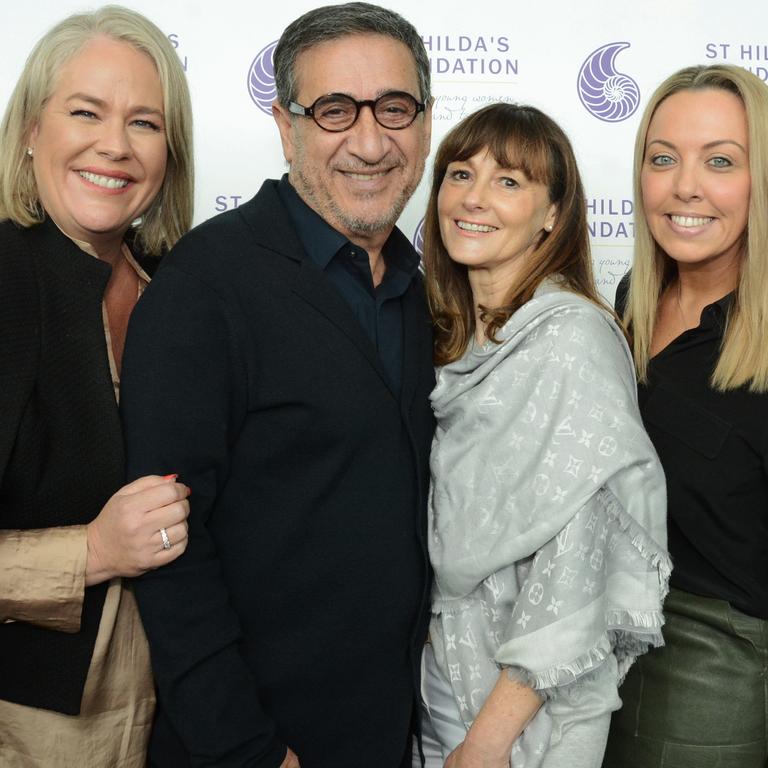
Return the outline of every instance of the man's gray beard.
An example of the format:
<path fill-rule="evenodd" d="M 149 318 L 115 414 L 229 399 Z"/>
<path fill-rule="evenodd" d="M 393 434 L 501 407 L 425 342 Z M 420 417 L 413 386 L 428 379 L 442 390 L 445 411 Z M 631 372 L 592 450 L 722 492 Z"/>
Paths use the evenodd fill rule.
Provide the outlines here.
<path fill-rule="evenodd" d="M 351 216 L 337 206 L 334 200 L 330 200 L 330 208 L 337 221 L 341 223 L 349 232 L 359 235 L 371 235 L 393 230 L 411 194 L 409 190 L 403 190 L 387 212 L 382 213 L 379 217 L 369 220 Z"/>
<path fill-rule="evenodd" d="M 417 187 L 423 173 L 423 167 L 413 185 L 402 190 L 388 210 L 375 219 L 367 219 L 351 216 L 345 211 L 339 207 L 334 199 L 328 199 L 328 210 L 338 223 L 354 234 L 365 236 L 391 231 L 395 226 L 403 210 Z M 295 176 L 298 183 L 296 188 L 300 195 L 319 214 L 323 208 L 304 174 L 298 169 Z"/>

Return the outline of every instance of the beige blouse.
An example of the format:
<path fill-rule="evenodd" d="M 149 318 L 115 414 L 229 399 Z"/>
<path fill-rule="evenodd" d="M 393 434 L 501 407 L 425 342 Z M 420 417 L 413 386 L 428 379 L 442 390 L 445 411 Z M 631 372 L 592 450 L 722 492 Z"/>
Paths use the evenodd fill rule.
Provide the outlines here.
<path fill-rule="evenodd" d="M 71 716 L 0 700 L 0 766 L 10 768 L 143 768 L 155 704 L 148 646 L 132 591 L 118 578 L 110 581 L 83 695 L 80 716 Z M 0 622 L 25 621 L 59 631 L 78 632 L 84 593 L 87 552 L 86 525 L 29 531 L 0 531 Z M 119 392 L 119 379 L 113 354 L 105 306 L 103 306 L 104 329 L 116 399 Z M 139 296 L 150 279 L 124 246 L 124 256 L 136 272 Z M 81 248 L 95 256 L 87 244 L 75 241 Z"/>

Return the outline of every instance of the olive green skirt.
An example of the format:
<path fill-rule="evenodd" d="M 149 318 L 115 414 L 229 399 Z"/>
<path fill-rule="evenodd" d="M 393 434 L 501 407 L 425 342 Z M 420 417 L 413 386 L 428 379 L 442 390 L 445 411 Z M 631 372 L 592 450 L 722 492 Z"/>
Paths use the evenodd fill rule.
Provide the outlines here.
<path fill-rule="evenodd" d="M 613 715 L 603 768 L 766 768 L 768 759 L 766 733 L 768 721 L 768 622 L 742 614 L 724 601 L 700 597 L 673 588 L 665 603 L 665 647 L 652 650 L 635 663 L 619 692 L 624 706 Z"/>

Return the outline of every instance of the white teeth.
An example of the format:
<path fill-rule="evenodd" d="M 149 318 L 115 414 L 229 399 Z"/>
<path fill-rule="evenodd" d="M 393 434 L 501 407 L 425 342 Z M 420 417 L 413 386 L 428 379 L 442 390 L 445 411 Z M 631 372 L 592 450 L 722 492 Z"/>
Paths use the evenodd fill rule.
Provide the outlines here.
<path fill-rule="evenodd" d="M 375 174 L 363 174 L 359 173 L 347 172 L 347 175 L 352 178 L 358 180 L 369 181 L 384 175 L 384 172 L 380 172 Z"/>
<path fill-rule="evenodd" d="M 689 216 L 669 215 L 672 221 L 679 226 L 688 228 L 693 227 L 703 226 L 713 221 L 713 217 L 693 217 Z"/>
<path fill-rule="evenodd" d="M 497 228 L 492 226 L 472 223 L 459 220 L 455 222 L 459 228 L 466 231 L 486 233 L 496 231 Z"/>
<path fill-rule="evenodd" d="M 99 186 L 109 189 L 119 189 L 128 185 L 128 180 L 124 179 L 120 179 L 112 177 L 99 175 L 84 171 L 78 171 L 79 175 L 90 182 Z"/>

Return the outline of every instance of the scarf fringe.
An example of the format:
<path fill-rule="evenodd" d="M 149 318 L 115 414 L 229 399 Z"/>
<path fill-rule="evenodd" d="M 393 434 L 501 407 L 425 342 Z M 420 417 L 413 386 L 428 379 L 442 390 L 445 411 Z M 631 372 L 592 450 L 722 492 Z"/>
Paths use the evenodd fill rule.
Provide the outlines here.
<path fill-rule="evenodd" d="M 508 678 L 534 689 L 545 701 L 556 697 L 562 688 L 573 684 L 595 671 L 612 653 L 616 656 L 618 668 L 617 686 L 620 686 L 637 657 L 647 652 L 650 647 L 660 646 L 664 644 L 660 628 L 664 618 L 660 615 L 645 615 L 642 620 L 642 627 L 655 627 L 655 631 L 638 634 L 626 629 L 614 629 L 607 631 L 592 648 L 576 658 L 545 670 L 534 671 L 516 666 L 505 667 Z"/>
<path fill-rule="evenodd" d="M 596 644 L 575 658 L 545 670 L 533 671 L 519 667 L 507 667 L 507 674 L 510 679 L 518 681 L 535 689 L 545 700 L 557 694 L 557 688 L 571 684 L 598 668 L 612 652 L 616 655 L 618 666 L 618 685 L 620 685 L 637 657 L 647 652 L 650 648 L 664 646 L 664 641 L 661 629 L 664 623 L 662 604 L 668 592 L 672 564 L 668 553 L 659 547 L 636 521 L 626 511 L 611 491 L 604 487 L 599 493 L 602 502 L 606 508 L 609 518 L 615 521 L 637 551 L 657 572 L 659 580 L 659 610 L 634 610 L 628 607 L 608 608 L 605 612 L 605 631 Z"/>
<path fill-rule="evenodd" d="M 615 519 L 622 531 L 628 535 L 631 544 L 650 565 L 658 571 L 661 589 L 661 600 L 665 599 L 669 588 L 668 584 L 672 569 L 672 562 L 668 553 L 658 545 L 625 509 L 613 493 L 608 488 L 604 487 L 597 493 L 605 506 L 609 517 Z"/>
<path fill-rule="evenodd" d="M 439 615 L 441 614 L 453 616 L 458 615 L 470 602 L 466 597 L 456 598 L 449 598 L 441 597 L 433 599 L 431 610 L 433 615 Z"/>
<path fill-rule="evenodd" d="M 604 613 L 604 631 L 596 643 L 573 658 L 544 670 L 533 671 L 519 666 L 506 666 L 507 677 L 535 689 L 545 700 L 558 696 L 558 690 L 573 683 L 595 671 L 612 653 L 616 656 L 618 667 L 618 685 L 620 685 L 637 657 L 647 652 L 649 648 L 663 646 L 662 628 L 664 621 L 662 606 L 668 591 L 672 564 L 670 558 L 624 508 L 612 492 L 604 487 L 599 492 L 599 500 L 605 507 L 609 519 L 616 524 L 632 546 L 658 575 L 658 610 L 636 610 L 628 606 L 616 605 L 607 607 Z M 464 597 L 451 599 L 442 598 L 434 602 L 433 613 L 458 614 L 471 603 L 471 599 Z"/>
<path fill-rule="evenodd" d="M 546 670 L 534 671 L 519 667 L 507 667 L 507 676 L 511 679 L 522 683 L 534 689 L 546 700 L 550 699 L 557 695 L 557 689 L 572 684 L 580 678 L 593 671 L 605 661 L 613 650 L 611 641 L 606 633 L 597 643 L 584 654 L 566 663 L 559 664 Z"/>

